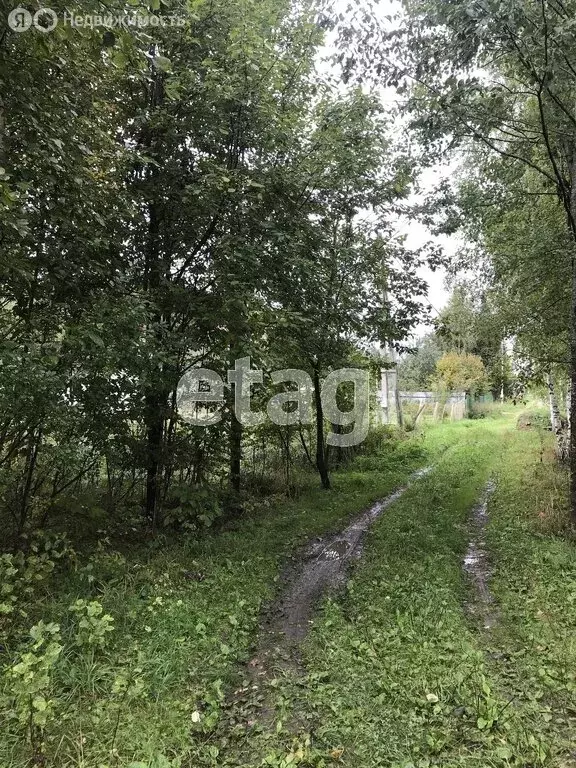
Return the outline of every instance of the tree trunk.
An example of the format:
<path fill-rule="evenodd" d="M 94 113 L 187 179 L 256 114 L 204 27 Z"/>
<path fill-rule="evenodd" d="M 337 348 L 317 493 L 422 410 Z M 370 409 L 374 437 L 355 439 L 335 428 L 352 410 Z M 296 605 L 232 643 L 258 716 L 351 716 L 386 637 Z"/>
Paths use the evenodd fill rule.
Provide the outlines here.
<path fill-rule="evenodd" d="M 146 485 L 145 512 L 146 516 L 154 528 L 159 524 L 159 498 L 161 467 L 161 459 L 163 447 L 164 429 L 164 410 L 161 395 L 157 392 L 151 390 L 146 396 Z"/>
<path fill-rule="evenodd" d="M 158 525 L 160 516 L 160 491 L 164 442 L 164 429 L 169 393 L 164 381 L 165 371 L 161 364 L 155 363 L 152 370 L 148 371 L 144 389 L 146 445 L 146 474 L 145 513 L 154 528 Z M 159 181 L 158 165 L 152 164 L 147 167 L 145 179 L 150 188 L 150 195 L 147 200 L 148 224 L 145 248 L 145 268 L 144 283 L 148 298 L 153 309 L 150 323 L 156 334 L 159 344 L 163 343 L 160 329 L 163 322 L 168 320 L 163 311 L 161 289 L 164 271 L 161 248 L 161 226 L 163 214 L 158 187 Z M 163 76 L 153 63 L 146 102 L 152 113 L 164 101 Z M 147 123 L 143 130 L 142 143 L 147 153 L 151 153 L 155 142 L 160 143 L 160 138 L 152 124 Z M 150 46 L 151 62 L 156 51 L 154 46 Z"/>
<path fill-rule="evenodd" d="M 397 424 L 402 431 L 404 428 L 404 419 L 403 414 L 402 403 L 400 395 L 398 388 L 398 381 L 396 375 L 396 382 L 394 395 L 395 399 L 395 404 L 397 416 Z"/>
<path fill-rule="evenodd" d="M 242 511 L 239 495 L 241 491 L 242 449 L 243 426 L 236 416 L 236 400 L 237 390 L 241 386 L 237 381 L 234 386 L 230 385 L 227 397 L 227 410 L 230 418 L 228 437 L 229 459 L 229 486 L 233 496 L 229 508 L 229 512 L 237 513 Z M 234 369 L 236 360 L 243 356 L 242 349 L 246 340 L 241 334 L 237 334 L 229 344 L 229 368 Z M 229 328 L 231 333 L 235 333 L 236 329 L 231 319 Z M 244 323 L 244 317 L 241 322 Z"/>
<path fill-rule="evenodd" d="M 558 460 L 565 461 L 568 457 L 567 443 L 566 439 L 565 426 L 561 417 L 560 411 L 556 395 L 553 379 L 549 372 L 546 377 L 549 394 L 550 415 L 552 428 L 555 438 L 555 449 Z"/>
<path fill-rule="evenodd" d="M 571 308 L 571 355 L 570 378 L 570 414 L 576 413 L 576 267 L 575 258 L 572 261 L 572 285 Z M 570 422 L 570 508 L 572 521 L 576 524 L 576 419 L 571 417 Z M 576 200 L 574 200 L 573 204 L 576 209 Z M 576 195 L 573 186 L 573 197 Z"/>
<path fill-rule="evenodd" d="M 427 405 L 427 404 L 426 400 L 421 400 L 419 404 L 419 408 L 414 420 L 414 427 L 416 428 L 418 425 L 420 419 Z"/>
<path fill-rule="evenodd" d="M 0 94 L 0 163 L 3 167 L 5 164 L 5 132 L 6 126 L 5 111 L 5 107 L 4 102 Z"/>
<path fill-rule="evenodd" d="M 28 517 L 30 496 L 34 474 L 36 467 L 38 453 L 42 439 L 42 428 L 36 430 L 32 430 L 29 437 L 27 454 L 25 466 L 23 489 L 20 500 L 18 535 L 21 538 L 25 529 Z"/>
<path fill-rule="evenodd" d="M 316 424 L 316 466 L 319 473 L 323 489 L 329 490 L 331 486 L 326 458 L 326 452 L 324 442 L 324 418 L 321 397 L 321 392 L 319 370 L 315 367 L 313 373 L 314 397 L 315 402 Z"/>
<path fill-rule="evenodd" d="M 161 390 L 162 370 L 160 365 L 155 362 L 153 370 L 149 371 L 145 389 L 146 469 L 146 484 L 145 513 L 154 528 L 158 522 L 158 512 L 160 463 L 164 436 L 164 405 Z M 161 279 L 161 271 L 159 249 L 159 216 L 157 206 L 152 203 L 149 208 L 148 238 L 146 256 L 146 288 L 152 305 L 158 304 Z M 162 321 L 162 311 L 158 308 L 153 313 L 151 324 L 157 334 Z"/>
<path fill-rule="evenodd" d="M 551 424 L 553 433 L 557 434 L 561 418 L 560 416 L 553 380 L 551 374 L 547 372 L 546 376 L 546 380 L 549 396 L 549 404 Z"/>
<path fill-rule="evenodd" d="M 571 397 L 570 410 L 571 414 L 576 413 L 576 254 L 572 258 L 572 280 L 571 303 L 570 334 L 570 383 Z M 570 507 L 572 523 L 576 523 L 576 418 L 570 418 L 570 448 L 569 452 L 570 476 Z M 571 174 L 570 215 L 572 233 L 576 246 L 576 151 L 572 160 Z"/>
<path fill-rule="evenodd" d="M 242 433 L 242 425 L 237 419 L 233 408 L 230 408 L 230 415 L 229 454 L 230 463 L 229 468 L 229 474 L 230 486 L 234 494 L 238 495 L 241 490 L 241 485 Z"/>

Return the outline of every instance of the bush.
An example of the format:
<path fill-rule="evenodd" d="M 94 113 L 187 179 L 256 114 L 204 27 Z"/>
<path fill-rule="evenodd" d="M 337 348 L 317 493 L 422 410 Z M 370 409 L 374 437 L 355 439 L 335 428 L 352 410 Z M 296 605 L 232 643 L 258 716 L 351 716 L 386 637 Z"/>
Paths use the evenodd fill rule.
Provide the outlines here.
<path fill-rule="evenodd" d="M 493 419 L 502 417 L 502 404 L 499 402 L 477 402 L 472 404 L 468 417 L 471 419 L 478 419 L 491 418 Z"/>
<path fill-rule="evenodd" d="M 551 430 L 551 423 L 549 415 L 543 411 L 526 411 L 520 415 L 517 421 L 517 429 L 523 430 L 528 429 L 540 429 Z"/>
<path fill-rule="evenodd" d="M 411 441 L 401 441 L 399 442 L 390 442 L 388 446 L 387 450 L 383 450 L 377 455 L 364 455 L 356 457 L 350 466 L 353 471 L 364 472 L 383 471 L 387 469 L 400 468 L 413 465 L 414 467 L 421 463 L 426 455 L 426 452 L 423 446 Z"/>
<path fill-rule="evenodd" d="M 201 487 L 184 484 L 174 488 L 172 492 L 172 504 L 165 514 L 164 522 L 165 526 L 172 526 L 190 531 L 211 527 L 223 514 L 223 505 L 220 489 L 205 486 Z"/>
<path fill-rule="evenodd" d="M 397 442 L 400 437 L 400 432 L 397 426 L 392 425 L 382 424 L 370 430 L 369 434 L 360 446 L 362 454 L 367 455 L 379 455 L 384 452 L 388 451 L 392 442 Z"/>

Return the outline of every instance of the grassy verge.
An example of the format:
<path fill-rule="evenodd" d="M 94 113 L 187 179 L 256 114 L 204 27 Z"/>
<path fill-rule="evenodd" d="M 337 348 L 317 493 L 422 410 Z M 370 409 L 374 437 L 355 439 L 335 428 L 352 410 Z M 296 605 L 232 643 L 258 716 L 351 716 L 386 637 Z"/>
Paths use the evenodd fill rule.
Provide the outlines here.
<path fill-rule="evenodd" d="M 3 618 L 0 767 L 25 768 L 31 761 L 61 768 L 188 768 L 235 766 L 390 768 L 545 766 L 575 768 L 572 751 L 576 720 L 576 557 L 565 527 L 566 477 L 553 463 L 546 436 L 537 430 L 514 431 L 514 413 L 504 418 L 445 425 L 396 446 L 386 445 L 380 455 L 364 456 L 334 477 L 334 492 L 310 491 L 294 502 L 276 498 L 258 505 L 228 529 L 200 540 L 160 541 L 121 555 L 104 542 L 90 558 L 62 557 L 67 564 L 21 593 L 17 611 Z M 365 553 L 343 595 L 325 602 L 302 653 L 307 672 L 303 678 L 284 668 L 269 684 L 277 706 L 271 723 L 251 722 L 228 695 L 243 684 L 242 668 L 256 637 L 262 605 L 274 594 L 282 560 L 309 537 L 342 526 L 353 515 L 404 482 L 416 467 L 434 462 L 435 470 L 417 483 L 373 525 Z M 492 588 L 499 604 L 500 625 L 489 634 L 476 627 L 463 608 L 470 594 L 460 566 L 468 541 L 468 513 L 489 475 L 497 479 L 487 536 L 494 568 Z M 28 577 L 32 582 L 43 569 L 37 562 Z M 33 640 L 27 634 L 32 623 L 37 626 Z"/>
<path fill-rule="evenodd" d="M 236 751 L 223 765 L 322 766 L 342 765 L 351 768 L 389 768 L 547 766 L 566 767 L 576 765 L 571 754 L 576 712 L 574 690 L 576 609 L 574 544 L 553 534 L 542 510 L 553 510 L 557 526 L 558 500 L 563 498 L 562 477 L 546 452 L 542 463 L 542 436 L 535 431 L 517 432 L 509 419 L 459 426 L 464 438 L 456 450 L 448 451 L 430 476 L 418 483 L 374 525 L 363 563 L 358 567 L 343 599 L 327 601 L 305 649 L 306 679 L 288 676 L 274 683 L 278 689 L 275 727 L 238 736 Z M 501 604 L 498 630 L 486 634 L 467 616 L 464 606 L 470 595 L 460 567 L 468 542 L 467 517 L 489 474 L 497 478 L 498 488 L 492 503 L 488 536 L 495 568 L 493 589 Z"/>
<path fill-rule="evenodd" d="M 492 641 L 495 648 L 493 659 L 494 672 L 500 676 L 513 702 L 512 711 L 513 725 L 523 736 L 535 755 L 534 763 L 565 768 L 576 766 L 573 737 L 576 732 L 576 554 L 573 537 L 567 525 L 568 517 L 567 499 L 568 473 L 554 462 L 550 440 L 545 441 L 543 452 L 541 436 L 534 431 L 518 432 L 507 453 L 507 461 L 501 468 L 492 519 L 488 532 L 488 541 L 496 566 L 492 589 L 501 607 L 502 622 Z M 518 764 L 519 758 L 515 752 L 509 764 Z"/>
<path fill-rule="evenodd" d="M 23 768 L 31 763 L 69 768 L 158 768 L 223 764 L 228 739 L 217 739 L 226 691 L 237 679 L 239 662 L 246 660 L 257 630 L 262 603 L 272 596 L 283 557 L 309 537 L 341 525 L 351 516 L 405 482 L 413 470 L 438 456 L 460 440 L 462 430 L 449 426 L 431 431 L 427 438 L 386 444 L 378 455 L 363 457 L 345 471 L 334 473 L 334 492 L 312 490 L 294 502 L 277 498 L 253 506 L 249 514 L 224 531 L 195 540 L 183 537 L 176 543 L 163 540 L 132 550 L 129 543 L 118 553 L 105 540 L 88 559 L 64 552 L 57 575 L 42 571 L 42 553 L 27 575 L 21 570 L 14 576 L 5 562 L 4 574 L 14 581 L 16 611 L 2 618 L 3 645 L 0 660 L 2 666 L 0 767 Z M 33 638 L 28 634 L 31 626 L 36 625 Z"/>

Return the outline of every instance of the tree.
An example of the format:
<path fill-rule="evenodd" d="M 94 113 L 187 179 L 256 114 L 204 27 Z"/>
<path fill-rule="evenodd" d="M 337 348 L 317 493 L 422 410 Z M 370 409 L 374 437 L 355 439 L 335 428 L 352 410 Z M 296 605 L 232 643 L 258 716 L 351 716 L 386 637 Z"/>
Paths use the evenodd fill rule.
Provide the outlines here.
<path fill-rule="evenodd" d="M 518 0 L 503 4 L 497 0 L 479 0 L 448 3 L 439 1 L 406 0 L 406 13 L 400 32 L 390 36 L 387 62 L 388 82 L 409 90 L 408 106 L 413 117 L 412 125 L 426 146 L 427 153 L 475 141 L 514 164 L 534 170 L 542 179 L 546 193 L 556 193 L 563 207 L 573 250 L 576 246 L 576 94 L 575 70 L 576 31 L 572 22 L 575 9 L 573 2 L 558 3 L 547 0 L 529 3 Z M 576 270 L 573 258 L 570 324 L 570 373 L 572 385 L 572 407 L 576 407 Z M 576 521 L 576 422 L 571 420 L 571 510 Z"/>
<path fill-rule="evenodd" d="M 258 289 L 276 267 L 270 260 L 275 247 L 272 223 L 283 189 L 282 157 L 300 134 L 312 94 L 308 76 L 321 35 L 305 8 L 293 16 L 284 0 L 271 0 L 265 3 L 201 5 L 183 27 L 161 29 L 141 78 L 142 88 L 134 90 L 125 125 L 125 142 L 134 147 L 133 166 L 128 178 L 130 194 L 135 203 L 125 255 L 137 290 L 142 292 L 148 310 L 141 367 L 137 374 L 141 383 L 143 424 L 145 433 L 146 513 L 150 521 L 157 522 L 170 484 L 173 441 L 179 427 L 174 405 L 177 384 L 185 369 L 201 361 L 225 372 L 235 358 L 247 355 L 260 330 L 251 323 L 264 299 Z M 241 430 L 229 407 L 227 413 L 231 487 L 238 492 Z"/>
<path fill-rule="evenodd" d="M 0 39 L 0 196 L 2 256 L 2 354 L 4 375 L 0 392 L 0 459 L 3 495 L 20 535 L 27 524 L 35 497 L 40 519 L 44 519 L 57 497 L 94 471 L 108 437 L 106 433 L 125 411 L 117 385 L 122 376 L 116 347 L 105 348 L 103 336 L 113 339 L 124 329 L 138 326 L 138 305 L 130 298 L 124 302 L 125 286 L 119 278 L 118 244 L 121 240 L 125 198 L 117 171 L 123 165 L 124 149 L 115 142 L 116 120 L 111 109 L 101 109 L 102 102 L 114 103 L 116 72 L 96 30 L 82 29 L 71 35 L 60 25 L 49 35 L 32 31 L 21 36 L 3 28 Z M 116 382 L 110 380 L 111 368 L 119 371 Z M 61 2 L 52 7 L 62 12 Z"/>
<path fill-rule="evenodd" d="M 0 177 L 4 273 L 1 312 L 3 382 L 0 387 L 0 489 L 18 530 L 47 521 L 61 499 L 90 489 L 111 513 L 142 499 L 146 522 L 158 527 L 181 483 L 228 485 L 230 508 L 237 508 L 247 443 L 254 435 L 233 416 L 232 389 L 226 391 L 223 429 L 186 424 L 177 410 L 177 384 L 185 372 L 202 364 L 225 378 L 235 359 L 250 355 L 260 368 L 301 365 L 319 386 L 334 368 L 356 359 L 362 346 L 379 338 L 391 343 L 406 336 L 420 309 L 423 286 L 415 271 L 423 254 L 409 254 L 401 243 L 389 243 L 389 217 L 410 189 L 411 165 L 390 145 L 387 122 L 375 96 L 316 75 L 315 61 L 330 19 L 307 1 L 296 6 L 284 0 L 197 3 L 184 14 L 179 3 L 154 3 L 159 18 L 178 12 L 182 23 L 101 31 L 58 24 L 51 34 L 1 32 Z M 316 460 L 325 484 L 329 482 L 324 420 L 317 397 Z M 106 14 L 125 11 L 124 4 L 106 4 Z M 52 6 L 61 17 L 66 5 L 56 0 Z M 78 12 L 96 10 L 81 3 Z"/>
<path fill-rule="evenodd" d="M 475 245 L 474 256 L 482 264 L 491 301 L 501 326 L 506 327 L 513 338 L 517 358 L 523 365 L 524 377 L 549 389 L 551 406 L 555 412 L 559 411 L 558 391 L 565 390 L 569 364 L 569 330 L 567 321 L 570 303 L 570 275 L 572 245 L 560 204 L 555 195 L 543 195 L 539 178 L 529 169 L 521 174 L 512 172 L 499 160 L 489 161 L 478 153 L 476 164 L 468 164 L 466 176 L 460 187 L 459 203 L 466 234 Z M 564 457 L 566 447 L 565 422 L 555 418 L 558 456 Z"/>
<path fill-rule="evenodd" d="M 492 289 L 489 285 L 473 287 L 470 283 L 460 282 L 455 287 L 449 302 L 435 321 L 435 331 L 443 349 L 450 352 L 477 354 L 484 363 L 494 398 L 509 396 L 512 390 L 513 379 L 509 357 L 506 351 L 506 336 L 510 328 L 496 309 Z"/>
<path fill-rule="evenodd" d="M 424 284 L 417 274 L 417 268 L 426 254 L 409 252 L 403 245 L 387 239 L 389 213 L 397 201 L 406 196 L 411 178 L 404 157 L 394 155 L 388 141 L 385 120 L 376 99 L 357 90 L 347 98 L 325 99 L 316 106 L 313 121 L 314 131 L 294 158 L 295 178 L 305 192 L 298 217 L 289 222 L 286 243 L 292 254 L 291 264 L 283 265 L 283 274 L 276 286 L 275 302 L 286 314 L 288 322 L 277 327 L 273 339 L 290 351 L 290 358 L 310 374 L 314 387 L 316 438 L 316 464 L 324 488 L 330 485 L 320 388 L 322 379 L 331 369 L 345 366 L 360 341 L 394 342 L 405 338 L 421 313 Z"/>
<path fill-rule="evenodd" d="M 442 355 L 442 350 L 434 333 L 425 336 L 418 342 L 414 352 L 403 357 L 398 364 L 398 385 L 401 390 L 412 391 L 426 391 L 431 385 L 432 378 L 436 371 L 436 364 Z"/>
<path fill-rule="evenodd" d="M 436 364 L 436 387 L 444 392 L 463 391 L 470 395 L 474 395 L 482 393 L 488 385 L 488 381 L 484 365 L 480 357 L 467 353 L 450 352 L 443 355 Z"/>

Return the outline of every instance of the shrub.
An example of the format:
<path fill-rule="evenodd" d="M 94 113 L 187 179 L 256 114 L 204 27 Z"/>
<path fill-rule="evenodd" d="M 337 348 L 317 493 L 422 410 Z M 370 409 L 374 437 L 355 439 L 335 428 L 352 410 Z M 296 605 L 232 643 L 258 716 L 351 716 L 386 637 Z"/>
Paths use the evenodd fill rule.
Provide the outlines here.
<path fill-rule="evenodd" d="M 33 642 L 31 648 L 20 655 L 16 663 L 5 672 L 5 696 L 10 703 L 9 710 L 11 715 L 26 732 L 36 755 L 42 755 L 44 732 L 48 722 L 54 718 L 55 699 L 52 694 L 53 671 L 63 649 L 60 639 L 60 628 L 58 624 L 39 622 L 30 629 L 30 636 Z"/>
<path fill-rule="evenodd" d="M 172 492 L 172 506 L 167 511 L 164 518 L 164 525 L 178 527 L 190 531 L 211 527 L 223 514 L 223 505 L 219 489 L 205 486 L 201 487 L 183 484 L 174 488 Z"/>
<path fill-rule="evenodd" d="M 520 415 L 517 421 L 517 429 L 540 429 L 551 430 L 551 423 L 549 415 L 543 411 L 526 411 Z"/>

